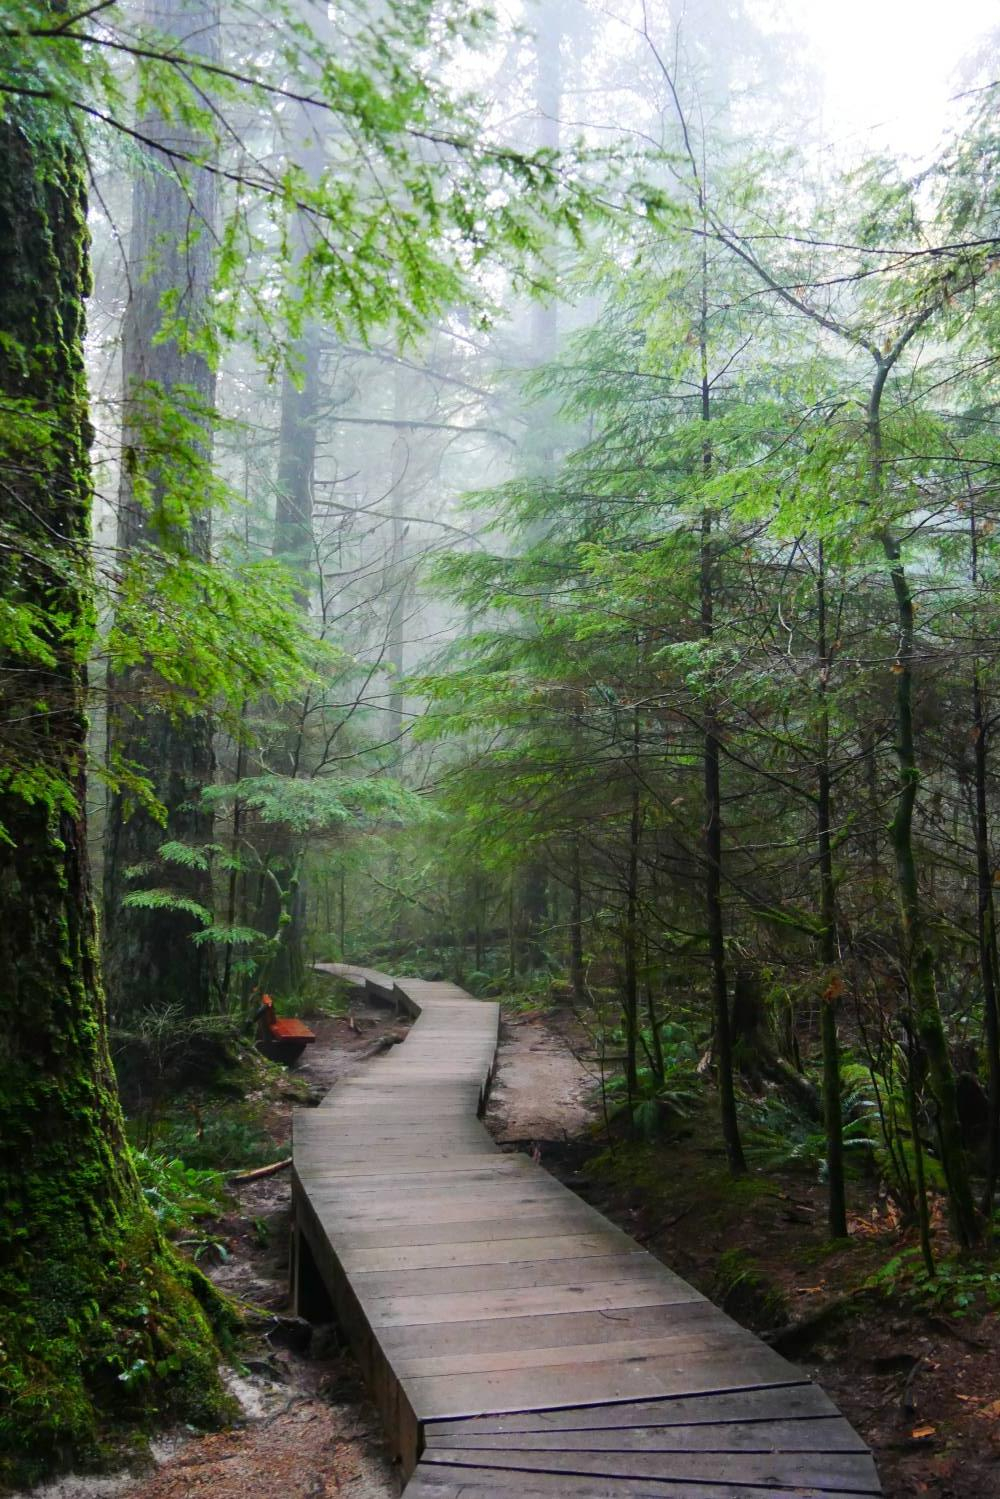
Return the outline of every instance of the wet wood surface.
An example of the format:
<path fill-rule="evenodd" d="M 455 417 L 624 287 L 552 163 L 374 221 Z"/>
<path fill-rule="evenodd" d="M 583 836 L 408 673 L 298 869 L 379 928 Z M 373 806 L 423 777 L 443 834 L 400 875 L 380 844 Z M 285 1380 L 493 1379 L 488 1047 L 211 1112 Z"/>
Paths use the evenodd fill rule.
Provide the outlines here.
<path fill-rule="evenodd" d="M 484 1499 L 488 1495 L 660 1496 L 664 1499 L 833 1499 L 882 1493 L 874 1464 L 864 1444 L 819 1388 L 528 1158 L 501 1152 L 480 1121 L 496 1062 L 499 1010 L 450 984 L 403 979 L 342 965 L 316 965 L 416 1018 L 405 1041 L 335 1087 L 318 1108 L 296 1112 L 294 1127 L 295 1291 L 299 1312 L 317 1319 L 335 1316 L 353 1345 L 402 1464 L 408 1499 Z"/>

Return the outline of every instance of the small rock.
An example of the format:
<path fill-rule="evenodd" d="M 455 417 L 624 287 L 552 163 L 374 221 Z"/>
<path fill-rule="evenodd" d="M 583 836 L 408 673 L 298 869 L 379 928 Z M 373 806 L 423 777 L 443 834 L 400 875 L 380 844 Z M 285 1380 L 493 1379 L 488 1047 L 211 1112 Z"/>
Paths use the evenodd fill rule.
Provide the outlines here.
<path fill-rule="evenodd" d="M 284 1348 L 296 1353 L 303 1354 L 309 1349 L 313 1334 L 313 1327 L 305 1318 L 291 1316 L 277 1316 L 272 1319 L 272 1325 L 266 1334 L 267 1340 L 272 1348 Z"/>

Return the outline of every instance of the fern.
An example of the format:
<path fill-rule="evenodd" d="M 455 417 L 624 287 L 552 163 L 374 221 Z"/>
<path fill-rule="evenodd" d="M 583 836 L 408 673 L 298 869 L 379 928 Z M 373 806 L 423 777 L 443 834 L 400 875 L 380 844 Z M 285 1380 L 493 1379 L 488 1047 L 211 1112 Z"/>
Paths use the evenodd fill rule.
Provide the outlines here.
<path fill-rule="evenodd" d="M 133 908 L 155 910 L 168 910 L 187 913 L 202 922 L 203 926 L 210 926 L 213 921 L 213 915 L 208 909 L 196 901 L 162 888 L 155 888 L 131 892 L 123 898 L 123 905 Z"/>
<path fill-rule="evenodd" d="M 207 850 L 174 840 L 168 840 L 160 845 L 157 852 L 160 859 L 189 868 L 207 871 L 211 867 Z"/>
<path fill-rule="evenodd" d="M 270 940 L 265 933 L 253 928 L 219 923 L 213 923 L 202 930 L 193 934 L 190 940 L 197 945 L 213 944 L 239 946 L 249 946 L 259 943 L 265 943 Z"/>

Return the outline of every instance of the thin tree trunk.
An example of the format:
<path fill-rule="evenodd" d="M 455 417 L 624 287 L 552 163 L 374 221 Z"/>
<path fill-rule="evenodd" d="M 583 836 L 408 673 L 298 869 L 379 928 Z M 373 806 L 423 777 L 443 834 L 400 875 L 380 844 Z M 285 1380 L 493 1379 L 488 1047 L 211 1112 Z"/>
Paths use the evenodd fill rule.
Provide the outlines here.
<path fill-rule="evenodd" d="M 578 836 L 573 839 L 571 854 L 570 964 L 570 978 L 574 1002 L 578 1006 L 582 1006 L 586 996 L 583 941 L 583 892 L 581 863 L 580 840 Z"/>
<path fill-rule="evenodd" d="M 826 972 L 826 988 L 821 998 L 821 1029 L 823 1072 L 823 1100 L 828 1180 L 828 1226 L 832 1239 L 847 1237 L 839 1047 L 836 1009 L 841 987 L 833 971 L 838 961 L 836 894 L 832 849 L 829 684 L 831 655 L 827 632 L 827 606 L 824 550 L 822 540 L 819 545 L 817 586 L 818 642 L 820 708 L 817 768 L 817 838 L 821 920 L 820 957 Z"/>
<path fill-rule="evenodd" d="M 888 527 L 882 534 L 882 546 L 888 564 L 896 607 L 898 638 L 896 666 L 896 745 L 899 789 L 889 835 L 895 856 L 903 939 L 916 1032 L 927 1059 L 930 1086 L 935 1100 L 941 1161 L 948 1187 L 949 1206 L 956 1238 L 965 1249 L 977 1241 L 980 1232 L 961 1135 L 954 1075 L 936 987 L 934 956 L 923 914 L 913 836 L 913 820 L 920 782 L 913 717 L 915 647 L 915 617 L 913 597 L 897 537 Z M 882 393 L 891 365 L 880 360 L 869 403 L 868 422 L 873 498 L 877 506 L 882 498 L 884 461 L 880 412 Z"/>
<path fill-rule="evenodd" d="M 638 1096 L 638 1067 L 637 1063 L 639 1019 L 638 957 L 637 953 L 638 935 L 637 929 L 639 853 L 642 818 L 640 787 L 637 777 L 633 776 L 630 816 L 626 887 L 626 915 L 623 939 L 624 975 L 623 1017 L 625 1028 L 626 1056 L 626 1087 L 631 1111 Z"/>
<path fill-rule="evenodd" d="M 747 1170 L 740 1134 L 736 1104 L 726 962 L 722 878 L 722 837 L 719 726 L 713 701 L 707 705 L 703 751 L 705 892 L 708 944 L 711 969 L 714 1018 L 714 1052 L 718 1078 L 722 1133 L 730 1171 L 737 1176 Z M 713 539 L 713 515 L 707 508 L 702 515 L 700 549 L 700 617 L 702 638 L 710 648 L 714 635 L 716 557 Z M 703 247 L 701 273 L 701 307 L 699 336 L 701 367 L 701 417 L 707 428 L 711 422 L 711 385 L 708 366 L 708 275 L 707 250 Z M 714 459 L 710 437 L 706 436 L 701 454 L 704 479 L 711 477 Z"/>
<path fill-rule="evenodd" d="M 973 665 L 972 684 L 975 800 L 974 827 L 977 873 L 977 931 L 981 982 L 983 990 L 984 1014 L 989 1087 L 989 1105 L 987 1170 L 981 1209 L 989 1221 L 1000 1166 L 1000 978 L 989 835 L 988 802 L 988 775 L 989 735 L 980 665 L 977 660 Z M 974 588 L 979 585 L 978 540 L 975 511 L 970 516 L 972 580 Z"/>

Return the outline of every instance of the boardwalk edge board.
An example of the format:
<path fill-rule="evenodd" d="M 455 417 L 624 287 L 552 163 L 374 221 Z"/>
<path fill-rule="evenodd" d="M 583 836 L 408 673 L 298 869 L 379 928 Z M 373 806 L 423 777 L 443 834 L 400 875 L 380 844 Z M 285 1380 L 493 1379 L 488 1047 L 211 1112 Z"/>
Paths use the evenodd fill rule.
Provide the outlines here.
<path fill-rule="evenodd" d="M 296 1111 L 293 1123 L 293 1296 L 297 1313 L 313 1321 L 336 1320 L 352 1346 L 402 1468 L 408 1499 L 482 1499 L 489 1495 L 683 1499 L 858 1499 L 883 1493 L 870 1451 L 825 1394 L 800 1371 L 742 1328 L 534 1162 L 502 1152 L 481 1123 L 497 1064 L 499 1005 L 475 1000 L 454 984 L 402 978 L 344 964 L 315 965 L 414 1019 L 405 1040 L 332 1089 L 319 1108 Z"/>

